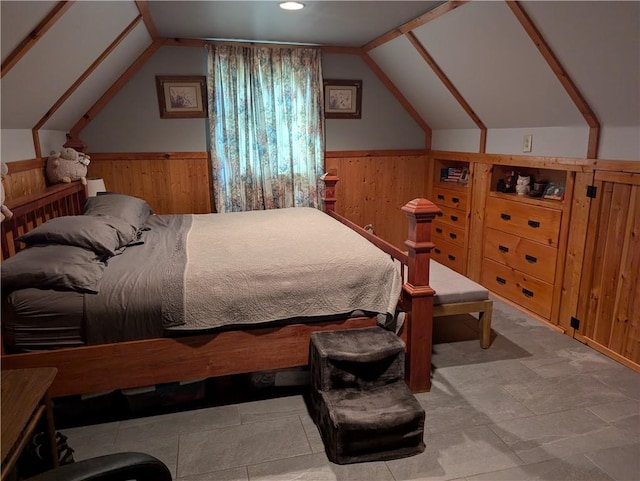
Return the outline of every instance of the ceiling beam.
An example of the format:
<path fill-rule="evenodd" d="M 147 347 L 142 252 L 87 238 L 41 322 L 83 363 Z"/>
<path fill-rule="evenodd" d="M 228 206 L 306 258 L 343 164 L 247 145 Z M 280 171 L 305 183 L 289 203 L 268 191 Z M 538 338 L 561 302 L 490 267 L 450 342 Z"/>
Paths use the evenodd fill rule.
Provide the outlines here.
<path fill-rule="evenodd" d="M 141 14 L 146 27 L 150 35 L 153 40 L 157 39 L 159 36 L 157 29 L 150 12 L 147 0 L 135 0 L 136 5 L 140 14 Z"/>
<path fill-rule="evenodd" d="M 22 41 L 6 58 L 2 63 L 0 73 L 0 78 L 3 78 L 19 61 L 45 34 L 55 23 L 72 5 L 74 1 L 60 1 L 55 6 L 45 17 Z"/>
<path fill-rule="evenodd" d="M 431 128 L 410 103 L 376 63 L 366 52 L 362 51 L 361 57 L 369 67 L 374 72 L 387 88 L 396 98 L 416 122 L 424 131 L 426 136 L 425 143 L 425 149 L 431 149 L 432 134 L 432 130 Z"/>
<path fill-rule="evenodd" d="M 516 17 L 564 88 L 567 93 L 583 116 L 590 129 L 587 153 L 587 158 L 597 158 L 598 145 L 599 141 L 600 124 L 596 116 L 583 96 L 539 31 L 521 5 L 518 1 L 505 0 L 508 6 Z"/>
<path fill-rule="evenodd" d="M 418 39 L 412 32 L 408 31 L 405 35 L 436 75 L 473 121 L 481 131 L 481 139 L 486 140 L 486 127 L 478 116 L 435 61 L 427 51 L 426 49 Z M 486 145 L 483 140 L 479 148 L 479 152 L 484 153 L 486 149 Z"/>
<path fill-rule="evenodd" d="M 73 138 L 77 138 L 80 131 L 88 125 L 102 108 L 115 96 L 138 71 L 157 50 L 163 45 L 163 39 L 156 39 L 112 85 L 84 115 L 80 119 L 70 130 L 70 133 Z"/>
<path fill-rule="evenodd" d="M 468 0 L 464 1 L 450 0 L 410 21 L 386 33 L 363 46 L 364 51 L 367 52 L 376 48 L 431 21 L 440 16 L 468 2 Z"/>

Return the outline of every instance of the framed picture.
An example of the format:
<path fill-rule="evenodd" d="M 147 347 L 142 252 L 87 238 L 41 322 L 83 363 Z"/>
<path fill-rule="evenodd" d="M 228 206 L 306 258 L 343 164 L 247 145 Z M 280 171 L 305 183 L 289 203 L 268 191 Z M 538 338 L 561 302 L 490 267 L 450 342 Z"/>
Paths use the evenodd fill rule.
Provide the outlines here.
<path fill-rule="evenodd" d="M 564 185 L 560 183 L 551 182 L 547 186 L 544 192 L 543 197 L 544 199 L 561 200 L 564 198 Z"/>
<path fill-rule="evenodd" d="M 361 115 L 362 80 L 332 80 L 326 79 L 323 81 L 324 89 L 324 104 L 325 118 L 360 119 Z"/>
<path fill-rule="evenodd" d="M 160 118 L 203 118 L 207 116 L 206 80 L 204 76 L 156 76 L 156 81 L 160 113 Z"/>

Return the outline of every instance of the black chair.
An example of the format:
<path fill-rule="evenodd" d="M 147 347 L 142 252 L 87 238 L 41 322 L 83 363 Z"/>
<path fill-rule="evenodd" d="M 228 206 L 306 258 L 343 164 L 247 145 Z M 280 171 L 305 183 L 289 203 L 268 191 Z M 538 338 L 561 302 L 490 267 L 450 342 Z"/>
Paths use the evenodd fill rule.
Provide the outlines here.
<path fill-rule="evenodd" d="M 172 477 L 168 468 L 163 462 L 156 458 L 147 454 L 132 452 L 123 452 L 89 459 L 71 463 L 42 473 L 29 478 L 24 481 L 126 481 L 130 480 L 141 481 L 172 481 Z"/>

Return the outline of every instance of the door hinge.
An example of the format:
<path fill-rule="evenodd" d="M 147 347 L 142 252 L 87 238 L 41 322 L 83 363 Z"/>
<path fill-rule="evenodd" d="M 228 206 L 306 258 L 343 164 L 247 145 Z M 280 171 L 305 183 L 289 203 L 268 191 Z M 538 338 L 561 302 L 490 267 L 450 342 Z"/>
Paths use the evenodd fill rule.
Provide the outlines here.
<path fill-rule="evenodd" d="M 572 316 L 570 322 L 570 327 L 574 329 L 579 330 L 580 326 L 580 320 Z"/>
<path fill-rule="evenodd" d="M 596 198 L 597 192 L 597 187 L 593 185 L 589 185 L 588 187 L 587 185 L 587 190 L 586 194 L 588 198 Z"/>

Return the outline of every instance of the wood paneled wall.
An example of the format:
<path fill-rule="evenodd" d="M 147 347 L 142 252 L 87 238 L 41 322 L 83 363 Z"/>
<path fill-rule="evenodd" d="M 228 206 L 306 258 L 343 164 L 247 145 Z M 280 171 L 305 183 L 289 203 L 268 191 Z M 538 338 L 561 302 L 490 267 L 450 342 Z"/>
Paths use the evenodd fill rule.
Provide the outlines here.
<path fill-rule="evenodd" d="M 336 211 L 361 227 L 372 225 L 377 235 L 403 250 L 407 235 L 407 220 L 400 208 L 412 199 L 426 196 L 428 172 L 426 151 L 372 151 L 370 152 L 327 152 L 325 158 L 325 168 L 326 172 L 335 171 L 340 179 L 336 189 Z"/>
<path fill-rule="evenodd" d="M 104 179 L 107 190 L 126 194 L 145 199 L 157 214 L 212 213 L 212 202 L 211 179 L 207 152 L 195 152 L 193 153 L 130 153 L 92 154 L 87 176 Z"/>

